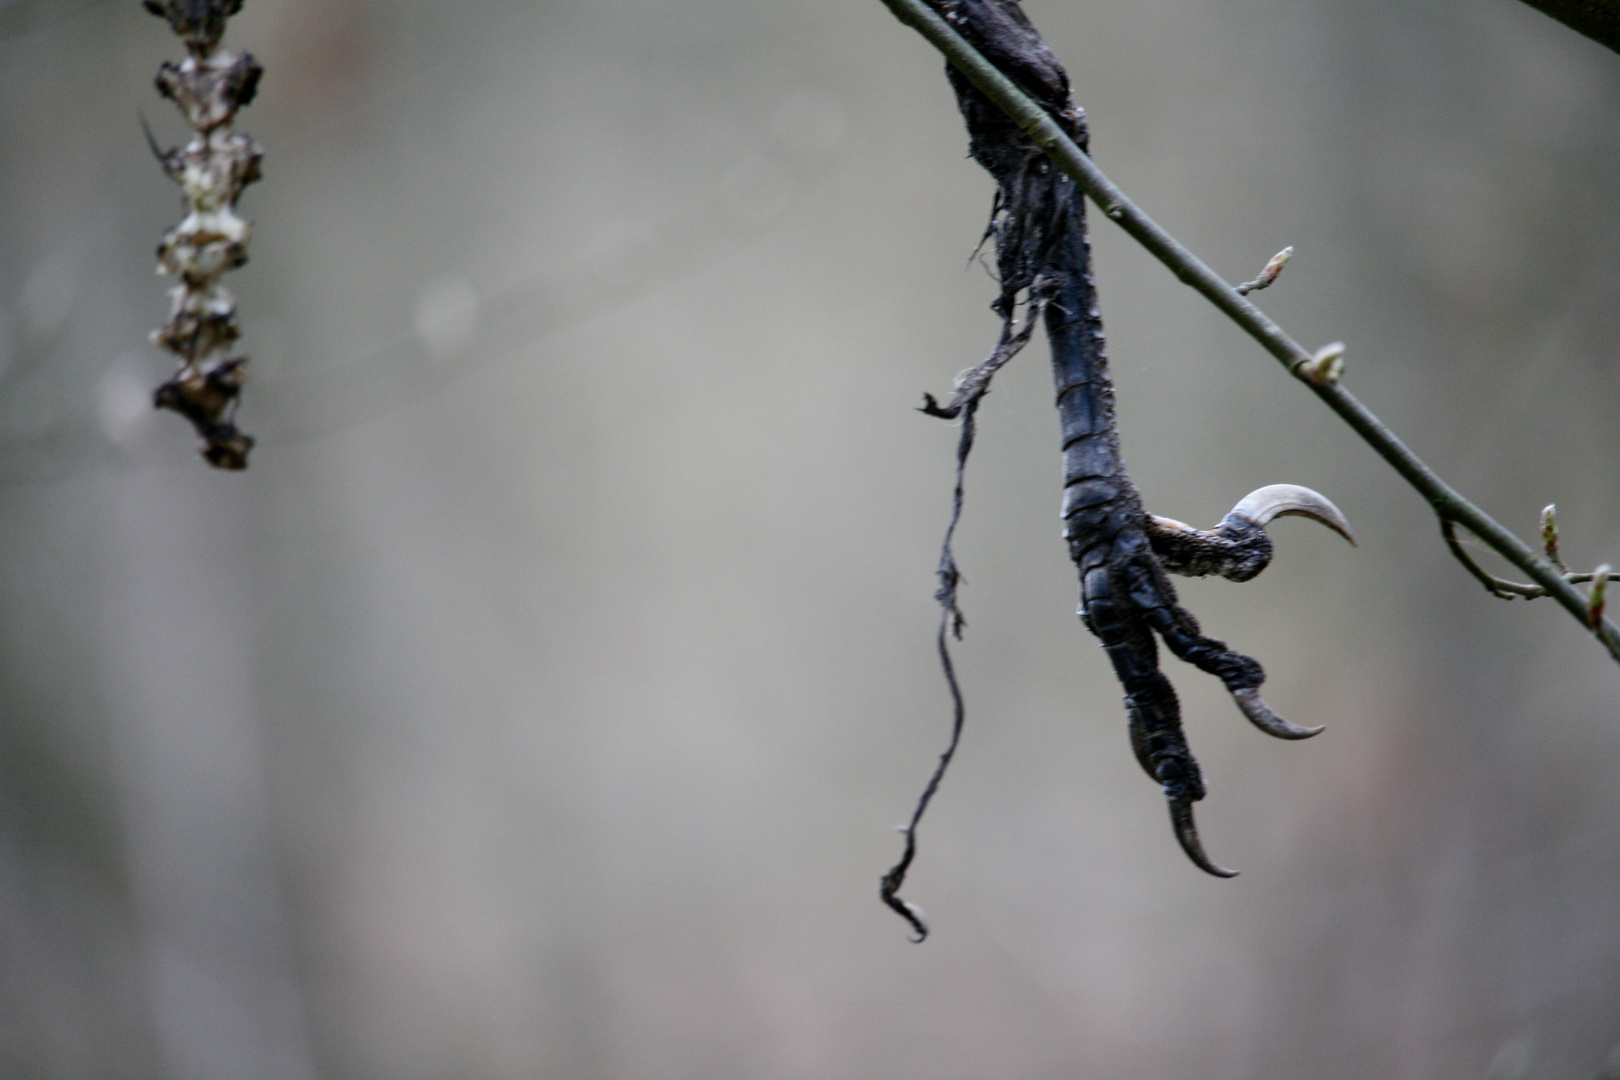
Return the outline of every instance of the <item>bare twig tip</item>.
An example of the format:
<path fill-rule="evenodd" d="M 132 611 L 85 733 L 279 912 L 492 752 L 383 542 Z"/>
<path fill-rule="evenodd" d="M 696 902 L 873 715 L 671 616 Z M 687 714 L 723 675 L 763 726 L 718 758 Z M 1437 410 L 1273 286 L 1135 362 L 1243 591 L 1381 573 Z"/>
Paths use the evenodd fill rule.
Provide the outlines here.
<path fill-rule="evenodd" d="M 1596 568 L 1592 576 L 1592 585 L 1588 600 L 1587 619 L 1589 626 L 1596 629 L 1602 625 L 1606 601 L 1606 588 L 1611 572 L 1610 564 L 1602 564 Z"/>
<path fill-rule="evenodd" d="M 1556 504 L 1550 504 L 1541 511 L 1541 528 L 1544 550 L 1548 560 L 1561 571 L 1567 572 L 1567 568 L 1562 561 L 1559 550 L 1559 538 L 1556 517 Z"/>
<path fill-rule="evenodd" d="M 1235 291 L 1242 295 L 1267 288 L 1275 282 L 1294 252 L 1293 246 L 1287 246 L 1268 261 L 1256 279 L 1235 286 Z"/>

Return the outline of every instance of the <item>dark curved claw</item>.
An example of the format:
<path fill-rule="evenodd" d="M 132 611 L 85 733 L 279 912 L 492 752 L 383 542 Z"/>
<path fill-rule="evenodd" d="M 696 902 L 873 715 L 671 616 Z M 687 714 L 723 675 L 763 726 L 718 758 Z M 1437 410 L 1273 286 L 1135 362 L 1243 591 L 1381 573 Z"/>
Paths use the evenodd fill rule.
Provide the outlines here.
<path fill-rule="evenodd" d="M 1353 546 L 1357 546 L 1348 522 L 1340 510 L 1326 497 L 1311 489 L 1292 484 L 1277 484 L 1260 488 L 1245 496 L 1233 509 L 1231 513 L 1245 518 L 1262 527 L 1280 516 L 1304 516 L 1323 524 L 1344 537 Z"/>
<path fill-rule="evenodd" d="M 1325 730 L 1324 726 L 1306 727 L 1298 726 L 1278 716 L 1260 696 L 1257 687 L 1231 691 L 1232 696 L 1245 716 L 1260 730 L 1277 738 L 1288 740 L 1300 740 L 1312 737 Z"/>
<path fill-rule="evenodd" d="M 1194 864 L 1207 873 L 1220 878 L 1230 878 L 1238 876 L 1238 871 L 1222 867 L 1212 861 L 1203 850 L 1194 819 L 1191 800 L 1172 798 L 1168 799 L 1169 810 L 1174 832 L 1181 847 Z"/>

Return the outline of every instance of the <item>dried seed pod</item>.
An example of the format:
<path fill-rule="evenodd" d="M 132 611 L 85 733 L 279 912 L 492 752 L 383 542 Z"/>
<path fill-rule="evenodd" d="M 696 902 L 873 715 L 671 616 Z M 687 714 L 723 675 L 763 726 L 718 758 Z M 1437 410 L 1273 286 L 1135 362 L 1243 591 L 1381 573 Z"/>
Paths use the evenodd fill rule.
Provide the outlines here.
<path fill-rule="evenodd" d="M 157 250 L 159 271 L 180 280 L 170 291 L 171 306 L 167 324 L 152 334 L 152 342 L 178 356 L 181 367 L 154 393 L 154 405 L 175 411 L 192 422 L 203 442 L 202 455 L 214 467 L 244 470 L 254 439 L 237 429 L 234 420 L 248 358 L 236 353 L 235 297 L 218 282 L 223 274 L 246 263 L 251 224 L 236 214 L 236 204 L 245 186 L 259 179 L 263 149 L 251 138 L 230 129 L 235 113 L 254 98 L 263 69 L 249 53 L 233 54 L 219 47 L 228 17 L 239 10 L 242 0 L 144 0 L 147 11 L 166 19 L 189 53 L 183 61 L 162 63 L 155 81 L 159 93 L 175 103 L 195 133 L 185 146 L 164 150 L 151 143 L 164 172 L 181 187 L 186 215 L 166 231 Z"/>

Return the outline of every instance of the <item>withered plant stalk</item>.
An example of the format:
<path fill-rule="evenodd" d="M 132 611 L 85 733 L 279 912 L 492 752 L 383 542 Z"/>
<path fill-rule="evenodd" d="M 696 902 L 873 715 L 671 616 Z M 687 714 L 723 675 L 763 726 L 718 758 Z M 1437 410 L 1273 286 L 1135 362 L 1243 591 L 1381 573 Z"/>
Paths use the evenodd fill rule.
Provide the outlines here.
<path fill-rule="evenodd" d="M 235 112 L 252 101 L 263 69 L 249 53 L 234 54 L 218 46 L 229 17 L 239 11 L 243 0 L 142 0 L 147 11 L 166 20 L 189 53 L 181 63 L 163 62 L 154 81 L 159 93 L 175 103 L 195 133 L 183 147 L 160 149 L 148 128 L 146 136 L 165 173 L 182 188 L 185 216 L 165 232 L 158 250 L 158 271 L 180 279 L 170 291 L 171 307 L 167 322 L 151 339 L 180 359 L 178 371 L 154 393 L 155 406 L 174 410 L 192 422 L 203 442 L 201 454 L 215 468 L 244 470 L 254 440 L 234 426 L 247 357 L 236 352 L 235 297 L 219 283 L 223 274 L 246 263 L 251 224 L 236 214 L 236 203 L 245 187 L 259 178 L 263 148 L 249 136 L 231 130 Z"/>

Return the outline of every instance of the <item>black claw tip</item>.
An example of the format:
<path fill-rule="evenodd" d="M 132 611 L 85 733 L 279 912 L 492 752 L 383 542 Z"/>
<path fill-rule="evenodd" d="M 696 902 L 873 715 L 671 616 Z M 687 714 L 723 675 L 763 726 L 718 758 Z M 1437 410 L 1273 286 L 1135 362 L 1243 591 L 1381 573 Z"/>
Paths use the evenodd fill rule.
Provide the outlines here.
<path fill-rule="evenodd" d="M 910 939 L 912 943 L 920 944 L 928 937 L 929 929 L 924 920 L 922 910 L 915 905 L 899 897 L 891 886 L 891 880 L 885 877 L 880 895 L 883 903 L 905 920 L 915 933 Z"/>
<path fill-rule="evenodd" d="M 954 404 L 941 405 L 933 395 L 924 392 L 925 403 L 916 410 L 931 416 L 949 420 L 957 418 L 962 412 L 961 406 Z"/>
<path fill-rule="evenodd" d="M 1202 870 L 1211 875 L 1222 878 L 1238 877 L 1238 871 L 1222 867 L 1210 860 L 1202 848 L 1194 819 L 1191 801 L 1171 798 L 1168 802 L 1173 827 L 1177 840 L 1191 861 Z"/>

